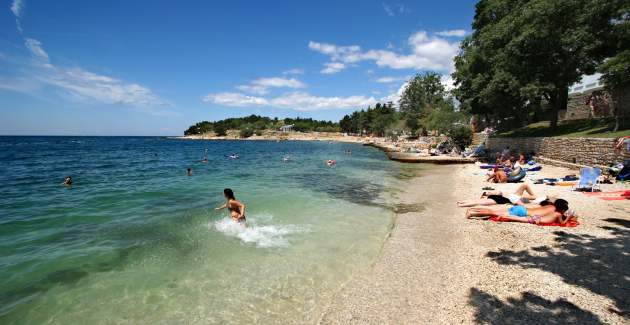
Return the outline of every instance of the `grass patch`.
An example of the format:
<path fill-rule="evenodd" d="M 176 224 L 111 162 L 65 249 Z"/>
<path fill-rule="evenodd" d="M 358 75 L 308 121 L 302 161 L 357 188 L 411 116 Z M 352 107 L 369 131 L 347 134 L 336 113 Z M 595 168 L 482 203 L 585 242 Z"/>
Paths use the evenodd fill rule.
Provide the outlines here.
<path fill-rule="evenodd" d="M 600 120 L 588 120 L 574 121 L 561 124 L 554 130 L 549 127 L 550 121 L 537 122 L 515 130 L 498 133 L 496 136 L 501 137 L 559 137 L 576 138 L 580 137 L 589 138 L 616 138 L 630 134 L 630 125 L 626 124 L 619 128 L 618 132 L 612 132 L 614 125 L 614 120 L 610 119 L 604 119 Z"/>

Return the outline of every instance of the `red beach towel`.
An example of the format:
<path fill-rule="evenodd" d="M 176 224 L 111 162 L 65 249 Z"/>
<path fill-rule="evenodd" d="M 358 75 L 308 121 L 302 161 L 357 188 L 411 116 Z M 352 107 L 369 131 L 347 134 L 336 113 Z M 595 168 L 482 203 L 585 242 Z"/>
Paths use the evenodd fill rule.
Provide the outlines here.
<path fill-rule="evenodd" d="M 554 223 L 536 224 L 539 226 L 547 226 L 568 227 L 577 227 L 580 223 L 576 220 L 574 218 L 563 225 L 559 223 L 555 222 Z M 499 217 L 501 216 L 495 216 L 497 217 L 492 217 L 488 220 L 498 222 L 513 222 L 513 221 L 506 219 Z"/>
<path fill-rule="evenodd" d="M 596 197 L 603 200 L 623 200 L 630 199 L 630 190 L 619 190 L 621 191 L 601 192 L 582 192 L 586 195 L 592 197 Z"/>

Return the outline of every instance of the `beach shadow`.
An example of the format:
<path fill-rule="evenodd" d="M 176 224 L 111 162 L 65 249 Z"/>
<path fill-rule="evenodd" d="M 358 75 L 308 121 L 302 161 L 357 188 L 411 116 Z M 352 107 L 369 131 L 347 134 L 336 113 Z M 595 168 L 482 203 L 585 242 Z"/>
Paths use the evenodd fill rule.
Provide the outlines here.
<path fill-rule="evenodd" d="M 487 252 L 487 256 L 499 264 L 508 265 L 516 265 L 526 268 L 537 268 L 560 276 L 566 283 L 582 287 L 594 293 L 610 298 L 615 304 L 615 308 L 609 307 L 609 311 L 625 317 L 630 316 L 630 247 L 630 221 L 621 219 L 611 218 L 603 220 L 615 225 L 600 227 L 610 232 L 609 237 L 598 237 L 586 234 L 576 234 L 563 231 L 554 231 L 557 247 L 541 246 L 533 247 L 534 254 L 527 250 L 516 251 L 504 250 Z"/>
<path fill-rule="evenodd" d="M 520 298 L 509 298 L 504 302 L 497 297 L 475 288 L 471 288 L 469 295 L 469 304 L 476 308 L 474 315 L 476 323 L 483 324 L 568 324 L 572 323 L 577 324 L 603 324 L 599 317 L 588 311 L 582 310 L 577 306 L 566 300 L 560 299 L 553 301 L 549 300 L 530 292 L 522 292 Z"/>

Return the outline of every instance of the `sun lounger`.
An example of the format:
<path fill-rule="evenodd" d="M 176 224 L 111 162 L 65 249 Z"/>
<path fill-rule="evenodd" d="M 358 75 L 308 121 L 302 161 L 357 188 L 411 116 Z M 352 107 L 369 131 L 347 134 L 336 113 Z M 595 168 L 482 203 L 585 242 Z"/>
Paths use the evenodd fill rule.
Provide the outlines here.
<path fill-rule="evenodd" d="M 598 179 L 602 172 L 600 168 L 594 167 L 585 167 L 580 170 L 580 175 L 579 182 L 575 190 L 578 191 L 586 191 L 593 192 L 598 186 Z"/>

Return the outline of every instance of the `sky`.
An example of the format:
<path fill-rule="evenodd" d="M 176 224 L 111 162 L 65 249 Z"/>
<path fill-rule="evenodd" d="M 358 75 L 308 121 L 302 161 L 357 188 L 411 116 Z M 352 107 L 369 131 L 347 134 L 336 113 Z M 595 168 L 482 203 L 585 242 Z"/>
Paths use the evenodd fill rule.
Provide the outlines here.
<path fill-rule="evenodd" d="M 68 1 L 0 0 L 0 135 L 179 135 L 195 122 L 256 114 L 273 117 L 307 117 L 337 121 L 344 115 L 380 102 L 397 101 L 407 79 L 417 73 L 432 71 L 442 74 L 444 86 L 451 87 L 452 58 L 457 54 L 459 43 L 470 32 L 475 0 L 413 1 L 369 1 L 365 0 L 311 1 L 133 1 Z"/>

